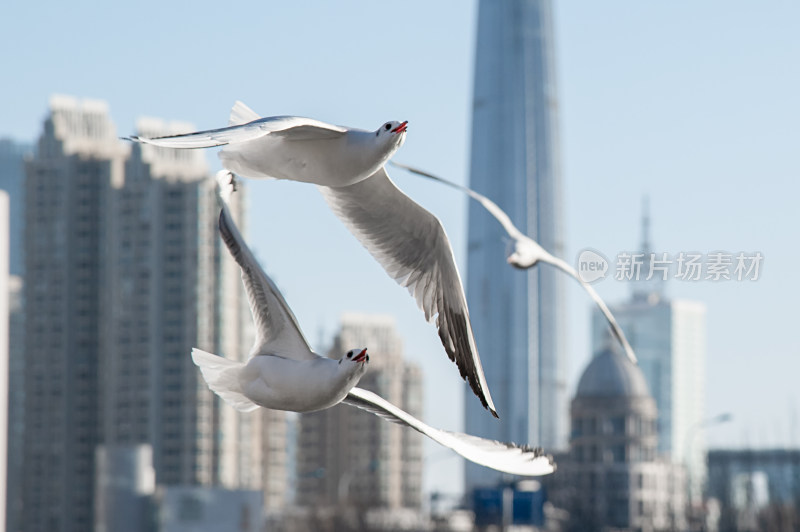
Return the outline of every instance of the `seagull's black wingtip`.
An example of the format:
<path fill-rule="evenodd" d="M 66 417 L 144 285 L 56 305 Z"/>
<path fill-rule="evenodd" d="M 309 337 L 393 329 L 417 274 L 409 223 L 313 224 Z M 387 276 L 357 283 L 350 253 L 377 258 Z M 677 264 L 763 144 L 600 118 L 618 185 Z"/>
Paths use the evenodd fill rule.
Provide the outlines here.
<path fill-rule="evenodd" d="M 120 140 L 134 142 L 141 142 L 139 137 L 134 135 L 127 137 L 119 137 Z"/>

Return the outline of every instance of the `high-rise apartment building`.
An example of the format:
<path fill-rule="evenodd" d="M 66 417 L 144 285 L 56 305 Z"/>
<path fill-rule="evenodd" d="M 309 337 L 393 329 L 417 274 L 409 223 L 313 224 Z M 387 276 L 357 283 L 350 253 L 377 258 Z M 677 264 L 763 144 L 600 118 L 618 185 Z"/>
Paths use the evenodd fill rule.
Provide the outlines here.
<path fill-rule="evenodd" d="M 102 265 L 104 256 L 108 198 L 113 187 L 121 186 L 126 149 L 118 140 L 103 102 L 77 102 L 62 98 L 54 98 L 39 141 L 36 157 L 26 165 L 25 241 L 27 286 L 25 292 L 26 321 L 25 352 L 25 440 L 23 462 L 23 521 L 29 531 L 66 531 L 90 530 L 93 520 L 94 451 L 100 436 L 99 426 L 101 402 L 98 392 L 101 325 Z"/>
<path fill-rule="evenodd" d="M 706 310 L 704 304 L 694 301 L 670 299 L 665 296 L 663 274 L 657 272 L 650 279 L 650 261 L 653 257 L 649 239 L 649 217 L 646 212 L 643 219 L 643 238 L 640 252 L 642 263 L 638 282 L 633 278 L 631 298 L 626 302 L 609 307 L 637 355 L 639 365 L 658 408 L 658 453 L 686 466 L 693 496 L 700 496 L 706 475 L 704 434 L 701 429 L 705 415 Z M 592 319 L 593 348 L 598 351 L 607 343 L 608 327 L 605 318 L 595 309 Z"/>
<path fill-rule="evenodd" d="M 305 506 L 321 506 L 344 505 L 361 508 L 384 508 L 394 510 L 402 508 L 420 508 L 422 501 L 422 435 L 406 427 L 388 422 L 372 414 L 347 405 L 338 405 L 327 410 L 301 415 L 297 454 L 298 503 Z M 420 417 L 423 406 L 422 376 L 419 367 L 403 360 L 402 341 L 396 332 L 393 319 L 388 317 L 345 314 L 342 318 L 342 325 L 328 356 L 339 359 L 349 349 L 366 346 L 370 355 L 369 369 L 357 386 L 374 392 L 412 415 Z"/>
<path fill-rule="evenodd" d="M 514 224 L 556 256 L 563 253 L 561 218 L 561 178 L 558 143 L 557 100 L 551 2 L 547 0 L 480 0 L 474 87 L 470 187 L 494 200 L 509 215 Z M 566 354 L 563 342 L 563 302 L 562 277 L 550 267 L 516 271 L 506 263 L 506 235 L 500 224 L 479 205 L 469 202 L 467 295 L 477 347 L 500 419 L 493 419 L 469 393 L 465 398 L 465 426 L 468 433 L 488 438 L 543 446 L 550 451 L 566 446 L 567 425 Z M 478 485 L 494 485 L 502 478 L 501 474 L 467 462 L 465 473 L 467 492 Z"/>
<path fill-rule="evenodd" d="M 94 519 L 93 492 L 96 447 L 102 443 L 111 453 L 115 447 L 149 444 L 158 485 L 198 485 L 261 489 L 264 469 L 273 464 L 278 470 L 273 478 L 285 478 L 285 459 L 269 453 L 265 433 L 274 438 L 285 434 L 282 416 L 264 411 L 241 415 L 214 396 L 191 361 L 190 350 L 195 346 L 230 357 L 245 358 L 250 348 L 252 322 L 237 268 L 220 241 L 216 228 L 218 213 L 214 187 L 200 152 L 164 150 L 150 146 L 129 146 L 119 142 L 103 102 L 84 102 L 54 97 L 36 155 L 27 166 L 26 290 L 26 392 L 23 519 L 29 530 L 89 530 Z M 140 134 L 169 133 L 192 126 L 143 119 L 138 126 Z M 234 203 L 235 216 L 242 217 L 244 203 Z"/>

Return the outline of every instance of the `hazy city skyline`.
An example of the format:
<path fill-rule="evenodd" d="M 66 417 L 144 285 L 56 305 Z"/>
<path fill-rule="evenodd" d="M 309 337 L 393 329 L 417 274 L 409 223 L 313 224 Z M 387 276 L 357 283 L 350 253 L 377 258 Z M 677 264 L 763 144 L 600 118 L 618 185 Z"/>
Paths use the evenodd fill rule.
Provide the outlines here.
<path fill-rule="evenodd" d="M 567 261 L 571 261 L 587 246 L 611 256 L 637 248 L 639 200 L 643 192 L 650 195 L 656 252 L 760 251 L 764 257 L 762 276 L 757 282 L 671 282 L 668 296 L 703 301 L 708 307 L 707 413 L 733 412 L 734 421 L 707 433 L 708 446 L 800 444 L 799 399 L 794 381 L 800 342 L 793 333 L 792 267 L 800 262 L 800 250 L 793 246 L 800 161 L 795 157 L 796 125 L 800 117 L 800 74 L 790 67 L 800 54 L 800 40 L 794 28 L 800 6 L 779 1 L 757 6 L 716 2 L 699 5 L 555 4 L 556 72 L 560 94 Z M 346 6 L 256 5 L 245 11 L 220 11 L 217 4 L 196 3 L 192 9 L 146 1 L 135 5 L 14 5 L 7 13 L 0 41 L 10 82 L 0 87 L 0 136 L 27 143 L 35 140 L 53 92 L 108 100 L 119 134 L 134 132 L 136 117 L 146 115 L 193 122 L 200 127 L 224 126 L 231 103 L 240 98 L 261 114 L 297 114 L 369 129 L 389 119 L 410 120 L 408 140 L 396 158 L 466 184 L 477 3 L 411 1 L 399 7 L 361 2 Z M 459 429 L 464 386 L 444 356 L 432 325 L 426 324 L 408 296 L 394 284 L 329 212 L 314 188 L 294 183 L 250 182 L 250 244 L 288 298 L 316 349 L 324 348 L 343 310 L 394 314 L 410 359 L 422 363 L 426 374 L 426 421 L 443 428 Z M 466 276 L 466 197 L 392 170 L 392 176 L 409 195 L 440 217 L 451 238 L 462 276 Z M 590 304 L 578 286 L 568 282 L 569 396 L 589 356 Z M 425 473 L 427 488 L 458 489 L 462 461 L 434 452 Z M 609 303 L 626 298 L 628 283 L 606 280 L 594 286 Z"/>

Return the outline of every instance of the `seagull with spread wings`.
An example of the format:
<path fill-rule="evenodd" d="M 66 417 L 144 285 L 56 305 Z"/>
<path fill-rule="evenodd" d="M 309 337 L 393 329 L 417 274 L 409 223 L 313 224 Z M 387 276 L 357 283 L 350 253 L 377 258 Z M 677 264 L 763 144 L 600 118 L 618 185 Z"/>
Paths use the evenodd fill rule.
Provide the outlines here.
<path fill-rule="evenodd" d="M 541 262 L 547 263 L 563 271 L 578 281 L 596 304 L 607 320 L 613 334 L 623 347 L 628 357 L 632 362 L 636 363 L 637 359 L 631 346 L 610 310 L 599 295 L 591 285 L 583 280 L 575 269 L 563 260 L 552 255 L 534 240 L 521 232 L 511 221 L 507 213 L 491 200 L 467 187 L 458 184 L 411 166 L 391 161 L 390 164 L 416 174 L 439 182 L 462 191 L 481 204 L 500 223 L 514 243 L 513 249 L 506 259 L 509 264 L 520 269 L 528 269 Z"/>
<path fill-rule="evenodd" d="M 552 473 L 556 468 L 551 456 L 545 456 L 541 449 L 500 442 L 431 427 L 373 393 L 356 386 L 366 371 L 369 361 L 366 348 L 351 349 L 339 360 L 320 356 L 312 351 L 303 335 L 296 318 L 276 286 L 260 266 L 244 241 L 229 212 L 227 201 L 234 189 L 233 175 L 222 170 L 217 176 L 222 206 L 219 221 L 220 234 L 231 255 L 239 265 L 256 327 L 256 338 L 248 361 L 244 363 L 221 357 L 195 348 L 192 352 L 193 361 L 199 368 L 210 389 L 240 411 L 247 412 L 262 407 L 280 410 L 307 412 L 319 410 L 343 403 L 368 411 L 390 421 L 408 426 L 475 463 L 511 474 L 534 476 Z"/>
<path fill-rule="evenodd" d="M 226 169 L 243 177 L 284 179 L 316 184 L 333 211 L 394 280 L 409 290 L 429 322 L 435 321 L 442 345 L 485 408 L 498 417 L 485 377 L 473 336 L 466 299 L 450 243 L 440 221 L 397 188 L 387 174 L 384 165 L 404 142 L 409 122 L 385 122 L 375 132 L 337 126 L 311 119 L 292 116 L 261 117 L 240 101 L 232 109 L 228 127 L 180 135 L 152 138 L 132 136 L 129 140 L 170 148 L 186 149 L 222 146 L 219 156 Z"/>

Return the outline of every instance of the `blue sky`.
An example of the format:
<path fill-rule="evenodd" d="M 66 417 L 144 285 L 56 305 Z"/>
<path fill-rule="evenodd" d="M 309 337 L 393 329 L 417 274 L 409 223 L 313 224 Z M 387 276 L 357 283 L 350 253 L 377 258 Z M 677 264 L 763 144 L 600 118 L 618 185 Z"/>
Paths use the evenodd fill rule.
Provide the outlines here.
<path fill-rule="evenodd" d="M 703 301 L 708 310 L 707 413 L 733 412 L 734 421 L 707 433 L 711 444 L 768 446 L 800 444 L 798 385 L 800 342 L 795 334 L 798 252 L 798 124 L 800 120 L 800 36 L 796 31 L 800 5 L 787 0 L 758 3 L 717 1 L 656 3 L 561 1 L 554 7 L 568 261 L 574 261 L 579 251 L 589 246 L 609 256 L 638 247 L 641 196 L 650 195 L 654 251 L 760 252 L 765 256 L 758 282 L 670 282 L 670 296 Z M 409 136 L 395 158 L 461 182 L 467 181 L 476 3 L 459 1 L 350 2 L 168 3 L 145 0 L 126 4 L 95 1 L 16 3 L 6 8 L 0 24 L 0 102 L 0 135 L 28 141 L 38 137 L 51 93 L 106 99 L 120 135 L 133 132 L 136 117 L 145 115 L 192 122 L 202 129 L 224 125 L 232 102 L 240 98 L 262 115 L 294 114 L 371 130 L 387 120 L 410 120 Z M 329 212 L 315 188 L 297 183 L 250 181 L 249 241 L 293 308 L 310 340 L 323 349 L 345 310 L 395 315 L 409 357 L 422 365 L 426 374 L 427 422 L 445 428 L 460 429 L 464 385 L 411 298 L 393 282 Z M 391 173 L 401 188 L 443 220 L 465 276 L 465 197 L 395 170 Z M 568 285 L 570 390 L 589 357 L 589 301 L 577 286 Z M 428 489 L 460 490 L 460 460 L 429 446 Z M 609 303 L 627 298 L 628 285 L 608 279 L 594 286 Z M 219 166 L 210 152 L 212 170 Z"/>

